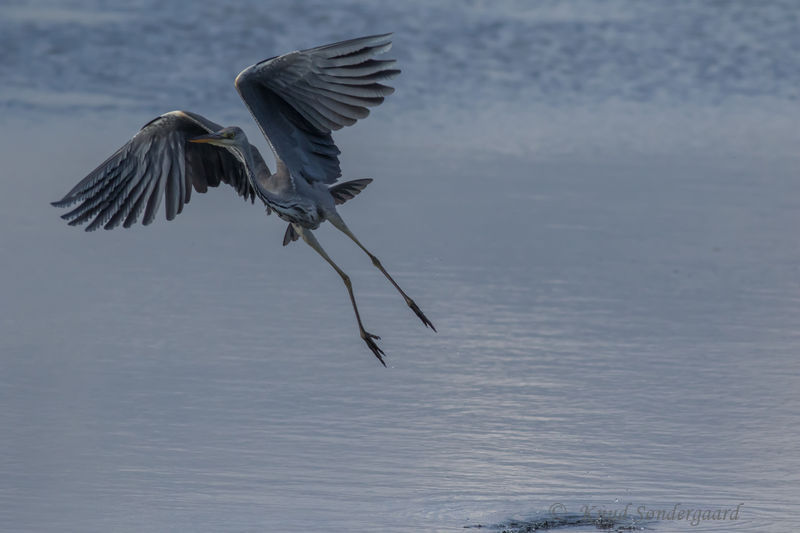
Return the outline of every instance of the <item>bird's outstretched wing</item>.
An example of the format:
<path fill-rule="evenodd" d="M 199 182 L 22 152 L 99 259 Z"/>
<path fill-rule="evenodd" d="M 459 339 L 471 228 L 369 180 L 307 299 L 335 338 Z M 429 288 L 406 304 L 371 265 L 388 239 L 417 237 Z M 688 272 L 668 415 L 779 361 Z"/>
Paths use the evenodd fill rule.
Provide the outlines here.
<path fill-rule="evenodd" d="M 253 201 L 255 194 L 244 167 L 229 151 L 206 144 L 188 143 L 188 139 L 220 130 L 221 126 L 199 115 L 183 111 L 173 111 L 160 116 L 148 123 L 128 142 L 75 186 L 64 198 L 51 204 L 57 207 L 66 207 L 80 201 L 80 206 L 61 216 L 73 226 L 92 220 L 85 231 L 92 231 L 102 226 L 106 229 L 112 229 L 121 223 L 127 228 L 134 224 L 144 210 L 142 224 L 147 225 L 153 222 L 163 197 L 165 201 L 166 218 L 171 221 L 190 200 L 192 187 L 200 193 L 205 193 L 209 187 L 216 187 L 222 182 L 233 186 L 239 195 Z M 263 159 L 255 148 L 251 147 L 257 166 L 264 164 Z"/>
<path fill-rule="evenodd" d="M 381 83 L 401 73 L 393 67 L 395 60 L 377 60 L 373 57 L 389 50 L 391 46 L 390 33 L 349 40 L 306 50 L 293 52 L 263 61 L 247 68 L 238 75 L 235 84 L 242 98 L 267 138 L 277 158 L 284 162 L 292 175 L 329 184 L 334 183 L 341 174 L 338 156 L 339 152 L 331 136 L 331 131 L 353 124 L 369 114 L 368 107 L 379 105 L 394 89 Z"/>

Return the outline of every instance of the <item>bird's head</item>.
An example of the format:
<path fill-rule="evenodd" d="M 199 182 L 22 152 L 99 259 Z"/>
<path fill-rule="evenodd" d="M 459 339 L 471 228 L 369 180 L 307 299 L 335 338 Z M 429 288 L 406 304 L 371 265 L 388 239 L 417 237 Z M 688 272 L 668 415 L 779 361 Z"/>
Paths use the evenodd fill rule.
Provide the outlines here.
<path fill-rule="evenodd" d="M 234 126 L 223 128 L 219 131 L 189 139 L 189 142 L 196 143 L 207 143 L 223 147 L 240 146 L 247 143 L 247 139 L 242 129 Z"/>

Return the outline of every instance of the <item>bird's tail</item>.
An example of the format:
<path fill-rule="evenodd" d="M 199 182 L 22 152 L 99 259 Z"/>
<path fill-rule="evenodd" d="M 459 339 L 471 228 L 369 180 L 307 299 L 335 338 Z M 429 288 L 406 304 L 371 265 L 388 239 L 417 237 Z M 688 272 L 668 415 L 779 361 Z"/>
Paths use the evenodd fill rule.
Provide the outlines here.
<path fill-rule="evenodd" d="M 329 191 L 333 197 L 336 205 L 340 205 L 353 198 L 357 195 L 369 184 L 373 181 L 371 178 L 364 178 L 340 183 L 329 188 Z"/>

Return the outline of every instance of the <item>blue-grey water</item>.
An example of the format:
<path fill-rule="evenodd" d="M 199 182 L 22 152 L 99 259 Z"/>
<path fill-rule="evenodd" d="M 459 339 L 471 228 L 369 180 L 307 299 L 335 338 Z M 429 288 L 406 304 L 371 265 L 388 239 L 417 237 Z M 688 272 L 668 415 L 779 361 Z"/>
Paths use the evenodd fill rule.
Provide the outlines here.
<path fill-rule="evenodd" d="M 12 532 L 273 531 L 440 531 L 628 511 L 616 524 L 665 531 L 788 531 L 797 529 L 800 501 L 800 5 L 793 1 L 406 2 L 326 1 L 300 2 L 2 1 L 0 18 L 0 530 Z M 250 63 L 291 50 L 384 30 L 395 31 L 396 93 L 367 120 L 337 133 L 345 177 L 375 177 L 375 182 L 340 212 L 438 326 L 438 335 L 424 328 L 356 246 L 327 226 L 316 233 L 333 257 L 351 274 L 367 328 L 380 336 L 391 367 L 383 369 L 359 339 L 346 292 L 335 272 L 302 242 L 281 248 L 284 224 L 224 189 L 196 196 L 176 221 L 91 235 L 65 225 L 50 204 L 153 117 L 175 108 L 199 112 L 218 122 L 242 125 L 266 156 L 269 151 L 231 85 L 235 75 Z M 694 518 L 646 513 L 677 509 Z M 586 521 L 575 530 L 597 531 Z"/>

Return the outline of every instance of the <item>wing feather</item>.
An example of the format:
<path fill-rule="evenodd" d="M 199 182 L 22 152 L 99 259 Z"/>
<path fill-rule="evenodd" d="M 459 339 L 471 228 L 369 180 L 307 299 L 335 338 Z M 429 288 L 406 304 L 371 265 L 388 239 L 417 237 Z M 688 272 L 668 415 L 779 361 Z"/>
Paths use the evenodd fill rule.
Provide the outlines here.
<path fill-rule="evenodd" d="M 150 195 L 156 181 L 154 180 L 145 180 L 143 179 L 137 187 L 139 190 L 135 203 L 131 207 L 129 214 L 127 215 L 123 224 L 123 228 L 128 228 L 136 223 L 144 208 L 146 200 Z"/>
<path fill-rule="evenodd" d="M 390 33 L 359 38 L 286 54 L 260 62 L 242 71 L 236 79 L 237 90 L 267 138 L 276 157 L 287 165 L 292 176 L 301 176 L 310 181 L 334 183 L 341 174 L 338 156 L 339 152 L 332 139 L 331 132 L 353 124 L 369 115 L 369 107 L 379 106 L 394 89 L 381 83 L 401 73 L 394 68 L 395 60 L 376 60 L 374 56 L 387 52 L 391 47 Z"/>
<path fill-rule="evenodd" d="M 307 81 L 310 85 L 317 89 L 331 92 L 341 96 L 349 96 L 365 98 L 378 98 L 388 96 L 394 92 L 393 88 L 375 83 L 370 85 L 351 85 L 327 81 L 321 76 Z M 384 100 L 381 100 L 375 103 L 379 104 Z"/>
<path fill-rule="evenodd" d="M 183 176 L 176 176 L 179 170 L 170 157 L 168 161 L 169 168 L 165 173 L 166 177 L 165 181 L 165 208 L 167 220 L 173 220 L 177 214 L 178 206 L 181 201 L 179 187 L 177 181 L 183 179 Z"/>
<path fill-rule="evenodd" d="M 336 56 L 332 56 L 324 58 L 324 65 L 331 67 L 354 65 L 361 63 L 369 59 L 375 55 L 387 52 L 391 49 L 391 43 L 388 42 L 374 46 L 362 45 L 364 47 L 350 53 L 347 53 Z"/>
<path fill-rule="evenodd" d="M 138 167 L 136 173 L 125 186 L 125 190 L 121 192 L 117 200 L 118 207 L 112 214 L 108 222 L 104 227 L 113 227 L 119 224 L 120 221 L 127 217 L 130 210 L 134 205 L 130 200 L 131 195 L 135 193 L 145 181 L 143 178 L 146 174 L 150 163 L 146 161 Z"/>
<path fill-rule="evenodd" d="M 373 181 L 371 178 L 364 178 L 362 179 L 354 180 L 340 183 L 330 188 L 329 190 L 334 199 L 335 203 L 338 205 L 342 204 L 358 195 L 365 187 Z"/>
<path fill-rule="evenodd" d="M 161 152 L 160 156 L 161 160 L 160 165 L 159 179 L 155 181 L 153 189 L 145 207 L 142 223 L 145 225 L 151 224 L 155 219 L 156 214 L 165 192 L 165 186 L 168 178 L 171 165 L 169 154 Z M 169 213 L 167 209 L 167 217 Z"/>
<path fill-rule="evenodd" d="M 77 203 L 77 207 L 61 216 L 73 226 L 91 221 L 85 230 L 91 231 L 101 226 L 110 230 L 121 224 L 127 228 L 137 222 L 141 215 L 144 226 L 152 223 L 163 199 L 167 221 L 174 219 L 191 197 L 192 187 L 201 194 L 221 183 L 230 184 L 239 195 L 254 201 L 255 193 L 244 166 L 228 151 L 210 145 L 187 143 L 191 138 L 220 130 L 221 126 L 197 114 L 181 111 L 174 111 L 160 116 L 147 123 L 133 138 L 77 184 L 60 200 L 52 204 L 57 207 L 67 207 Z M 251 147 L 257 165 L 264 165 L 263 159 L 255 147 Z"/>
<path fill-rule="evenodd" d="M 333 83 L 345 85 L 360 86 L 378 84 L 383 81 L 387 81 L 397 76 L 401 71 L 398 69 L 389 69 L 366 76 L 339 77 L 322 74 L 317 76 L 322 80 Z M 390 89 L 394 89 L 388 86 L 381 86 Z"/>

